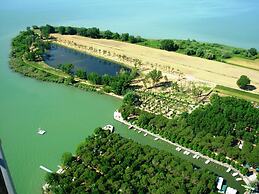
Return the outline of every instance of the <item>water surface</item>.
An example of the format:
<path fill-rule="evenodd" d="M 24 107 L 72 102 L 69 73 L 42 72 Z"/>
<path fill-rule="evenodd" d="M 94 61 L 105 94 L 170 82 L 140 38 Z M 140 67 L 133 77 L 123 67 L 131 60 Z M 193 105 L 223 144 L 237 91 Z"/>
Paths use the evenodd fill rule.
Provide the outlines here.
<path fill-rule="evenodd" d="M 54 44 L 52 44 L 50 49 L 46 52 L 44 59 L 47 64 L 57 69 L 60 64 L 72 64 L 75 66 L 72 70 L 73 73 L 75 73 L 77 69 L 81 69 L 88 73 L 90 73 L 94 72 L 100 75 L 108 74 L 109 75 L 114 76 L 119 73 L 122 69 L 129 70 L 129 69 L 117 63 L 113 62 L 103 59 L 84 53 L 71 49 L 61 46 Z"/>

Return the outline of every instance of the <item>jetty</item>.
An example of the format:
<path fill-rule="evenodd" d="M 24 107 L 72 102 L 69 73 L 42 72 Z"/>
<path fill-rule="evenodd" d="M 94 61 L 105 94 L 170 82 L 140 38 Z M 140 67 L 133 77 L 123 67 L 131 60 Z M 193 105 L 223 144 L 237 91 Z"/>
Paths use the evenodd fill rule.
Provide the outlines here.
<path fill-rule="evenodd" d="M 41 165 L 40 164 L 40 169 L 41 169 L 49 173 L 51 173 L 53 172 L 49 169 Z"/>

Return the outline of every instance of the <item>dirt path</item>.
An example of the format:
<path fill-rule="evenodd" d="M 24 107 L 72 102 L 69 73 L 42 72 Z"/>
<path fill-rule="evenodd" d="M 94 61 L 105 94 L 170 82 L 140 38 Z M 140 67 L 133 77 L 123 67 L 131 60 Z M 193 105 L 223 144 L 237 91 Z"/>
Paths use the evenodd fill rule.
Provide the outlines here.
<path fill-rule="evenodd" d="M 185 55 L 173 52 L 166 51 L 142 46 L 118 41 L 102 39 L 93 39 L 85 37 L 73 35 L 68 35 L 52 34 L 52 36 L 56 38 L 56 42 L 62 45 L 66 46 L 85 52 L 101 57 L 102 57 L 125 64 L 132 67 L 136 64 L 137 59 L 141 61 L 141 65 L 137 65 L 144 73 L 152 69 L 156 68 L 160 70 L 170 78 L 174 79 L 176 75 L 182 72 L 188 80 L 189 79 L 203 81 L 213 84 L 217 84 L 238 89 L 236 82 L 241 75 L 247 75 L 252 81 L 252 83 L 257 89 L 252 92 L 259 93 L 259 75 L 258 71 L 241 67 L 231 65 L 224 63 Z"/>

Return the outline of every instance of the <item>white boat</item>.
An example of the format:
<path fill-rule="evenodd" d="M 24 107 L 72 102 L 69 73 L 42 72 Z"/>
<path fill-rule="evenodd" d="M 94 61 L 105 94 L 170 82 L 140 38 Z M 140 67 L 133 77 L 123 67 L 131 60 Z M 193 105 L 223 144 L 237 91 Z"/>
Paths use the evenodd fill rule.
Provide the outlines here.
<path fill-rule="evenodd" d="M 47 132 L 46 131 L 40 128 L 39 127 L 37 132 L 39 135 L 43 135 Z"/>
<path fill-rule="evenodd" d="M 225 171 L 228 172 L 232 171 L 231 170 L 231 168 L 229 168 Z"/>
<path fill-rule="evenodd" d="M 141 133 L 141 131 L 138 131 L 138 133 Z"/>
<path fill-rule="evenodd" d="M 236 178 L 236 181 L 241 181 L 243 179 L 241 178 Z"/>
<path fill-rule="evenodd" d="M 186 155 L 189 155 L 191 153 L 188 151 L 186 151 Z"/>
<path fill-rule="evenodd" d="M 197 155 L 196 159 L 199 159 L 200 157 L 201 156 Z"/>
<path fill-rule="evenodd" d="M 149 134 L 145 133 L 144 136 L 147 136 Z"/>
<path fill-rule="evenodd" d="M 131 125 L 127 128 L 130 129 L 134 127 Z"/>
<path fill-rule="evenodd" d="M 195 155 L 193 155 L 194 160 L 197 156 L 196 153 Z"/>
<path fill-rule="evenodd" d="M 160 138 L 157 137 L 153 139 L 155 140 L 156 141 Z"/>
<path fill-rule="evenodd" d="M 236 172 L 231 175 L 234 177 L 238 175 L 239 174 Z"/>
<path fill-rule="evenodd" d="M 209 158 L 208 160 L 205 161 L 205 164 L 209 164 L 210 162 Z"/>
<path fill-rule="evenodd" d="M 110 132 L 114 132 L 114 126 L 108 124 L 108 125 L 105 126 L 101 129 L 105 130 L 109 130 Z"/>

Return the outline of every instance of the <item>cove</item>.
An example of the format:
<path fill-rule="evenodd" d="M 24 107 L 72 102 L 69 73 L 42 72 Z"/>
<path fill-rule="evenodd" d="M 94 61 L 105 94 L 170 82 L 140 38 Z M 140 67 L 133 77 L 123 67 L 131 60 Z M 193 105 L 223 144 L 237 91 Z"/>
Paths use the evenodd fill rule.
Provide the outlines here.
<path fill-rule="evenodd" d="M 57 45 L 58 44 L 51 44 L 50 48 L 46 53 L 44 59 L 44 60 L 48 65 L 53 67 L 57 69 L 60 64 L 73 64 L 74 66 L 72 72 L 75 73 L 77 69 L 81 69 L 87 72 L 87 73 L 91 73 L 94 72 L 100 75 L 102 75 L 107 74 L 111 76 L 115 76 L 118 73 L 123 69 L 129 71 L 129 68 L 123 66 L 117 63 L 113 62 L 103 59 L 84 53 L 72 49 Z"/>

